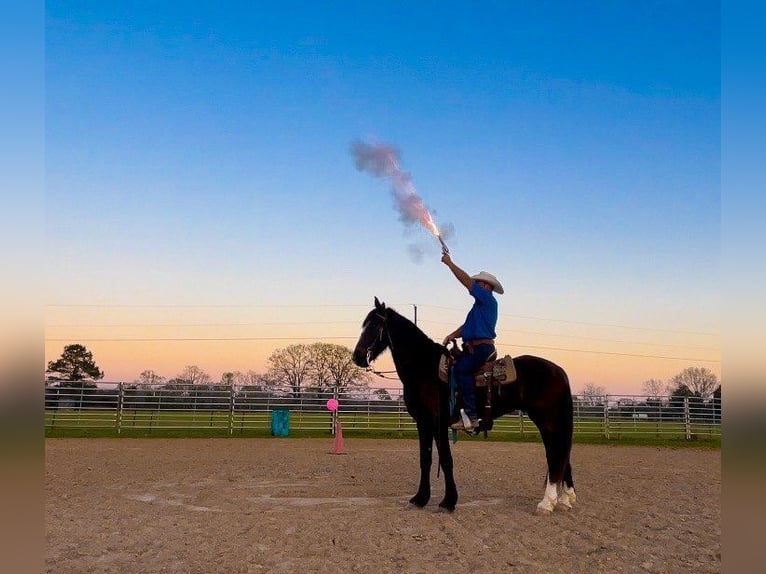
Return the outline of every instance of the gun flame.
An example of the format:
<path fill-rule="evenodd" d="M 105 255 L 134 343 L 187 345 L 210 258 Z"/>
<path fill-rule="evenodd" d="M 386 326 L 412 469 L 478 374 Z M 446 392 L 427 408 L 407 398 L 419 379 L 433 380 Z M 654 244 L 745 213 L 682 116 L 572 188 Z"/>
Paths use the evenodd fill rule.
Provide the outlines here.
<path fill-rule="evenodd" d="M 357 140 L 351 143 L 350 149 L 357 169 L 378 178 L 389 178 L 392 186 L 391 191 L 394 201 L 394 205 L 400 215 L 400 219 L 407 224 L 418 222 L 435 237 L 440 241 L 444 254 L 449 252 L 444 241 L 445 230 L 439 228 L 436 224 L 432 215 L 423 202 L 422 198 L 417 194 L 409 173 L 402 171 L 400 167 L 398 149 L 389 144 L 383 143 L 373 145 Z"/>

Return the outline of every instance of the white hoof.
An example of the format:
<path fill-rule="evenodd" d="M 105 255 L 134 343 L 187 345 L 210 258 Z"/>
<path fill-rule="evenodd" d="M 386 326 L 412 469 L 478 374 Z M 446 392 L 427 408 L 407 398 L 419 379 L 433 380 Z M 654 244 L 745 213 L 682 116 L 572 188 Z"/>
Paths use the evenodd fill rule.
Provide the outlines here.
<path fill-rule="evenodd" d="M 561 508 L 565 510 L 569 510 L 572 509 L 572 505 L 569 498 L 566 494 L 564 494 L 558 499 L 557 506 L 559 508 Z"/>
<path fill-rule="evenodd" d="M 562 494 L 563 497 L 567 497 L 570 503 L 573 504 L 576 502 L 577 498 L 574 488 L 565 487 Z"/>
<path fill-rule="evenodd" d="M 554 499 L 550 499 L 546 498 L 541 501 L 537 506 L 537 514 L 549 514 L 553 512 L 557 501 Z"/>

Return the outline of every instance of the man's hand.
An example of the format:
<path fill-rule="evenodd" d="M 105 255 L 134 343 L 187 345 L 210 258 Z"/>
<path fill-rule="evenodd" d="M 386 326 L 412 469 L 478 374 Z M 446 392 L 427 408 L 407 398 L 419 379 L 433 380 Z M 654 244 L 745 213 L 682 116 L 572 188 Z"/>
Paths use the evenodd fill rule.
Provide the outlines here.
<path fill-rule="evenodd" d="M 445 264 L 449 266 L 453 263 L 449 254 L 450 253 L 443 253 L 441 259 L 441 261 Z"/>

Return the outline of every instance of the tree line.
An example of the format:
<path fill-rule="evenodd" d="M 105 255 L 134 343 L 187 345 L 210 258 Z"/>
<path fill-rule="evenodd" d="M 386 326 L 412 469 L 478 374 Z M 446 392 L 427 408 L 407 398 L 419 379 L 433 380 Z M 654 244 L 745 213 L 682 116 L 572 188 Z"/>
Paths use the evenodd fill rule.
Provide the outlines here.
<path fill-rule="evenodd" d="M 715 374 L 708 369 L 694 366 L 685 369 L 667 380 L 655 379 L 648 379 L 641 384 L 648 402 L 658 402 L 665 398 L 674 399 L 693 398 L 708 402 L 712 399 L 721 399 L 721 384 Z M 594 404 L 603 402 L 604 398 L 609 392 L 603 387 L 588 382 L 578 396 L 586 404 Z"/>
<path fill-rule="evenodd" d="M 152 370 L 145 370 L 130 384 L 135 388 L 176 390 L 181 389 L 210 390 L 219 387 L 237 386 L 242 391 L 273 391 L 288 392 L 296 396 L 305 392 L 322 392 L 333 389 L 343 392 L 352 389 L 365 389 L 369 387 L 369 373 L 353 363 L 351 350 L 341 345 L 317 342 L 310 344 L 295 344 L 276 350 L 267 358 L 267 372 L 261 373 L 252 370 L 224 372 L 216 383 L 209 374 L 196 365 L 189 365 L 173 378 L 168 378 Z M 46 371 L 46 386 L 77 388 L 93 388 L 105 375 L 95 362 L 92 353 L 82 344 L 65 345 L 60 359 L 49 361 Z"/>
<path fill-rule="evenodd" d="M 370 380 L 369 373 L 353 364 L 351 350 L 341 345 L 318 342 L 310 344 L 295 344 L 275 350 L 267 359 L 267 371 L 262 373 L 251 370 L 224 372 L 218 382 L 197 365 L 189 365 L 173 378 L 168 378 L 150 370 L 145 370 L 131 383 L 134 388 L 147 389 L 165 388 L 171 390 L 185 389 L 208 390 L 223 386 L 227 387 L 236 386 L 242 391 L 254 391 L 287 392 L 297 396 L 305 392 L 322 392 L 334 389 L 342 392 L 354 389 L 368 389 Z M 707 402 L 721 398 L 721 385 L 716 375 L 706 368 L 689 367 L 667 380 L 651 379 L 644 381 L 642 385 L 648 403 L 656 403 L 667 397 L 670 401 L 691 398 Z M 105 374 L 96 364 L 91 352 L 82 344 L 72 344 L 64 347 L 61 357 L 48 363 L 46 385 L 80 388 L 96 387 L 95 381 L 102 379 Z M 578 395 L 583 404 L 592 405 L 602 404 L 607 392 L 604 387 L 588 383 Z M 384 400 L 391 397 L 379 396 Z"/>

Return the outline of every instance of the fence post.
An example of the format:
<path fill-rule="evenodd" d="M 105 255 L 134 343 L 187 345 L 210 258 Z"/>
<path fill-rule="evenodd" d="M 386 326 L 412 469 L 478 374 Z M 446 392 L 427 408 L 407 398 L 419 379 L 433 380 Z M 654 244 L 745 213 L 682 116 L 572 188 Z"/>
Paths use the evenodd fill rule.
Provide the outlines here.
<path fill-rule="evenodd" d="M 121 426 L 123 410 L 124 402 L 124 386 L 122 381 L 118 383 L 118 405 L 117 412 L 116 425 L 117 433 L 121 435 Z"/>
<path fill-rule="evenodd" d="M 691 440 L 691 427 L 689 405 L 689 397 L 684 395 L 684 418 L 685 428 L 686 440 Z"/>
<path fill-rule="evenodd" d="M 606 439 L 610 439 L 609 418 L 609 410 L 608 405 L 609 407 L 608 395 L 604 395 L 604 436 Z"/>
<path fill-rule="evenodd" d="M 229 434 L 233 435 L 234 418 L 235 400 L 234 386 L 233 381 L 230 385 L 230 394 L 229 417 Z"/>
<path fill-rule="evenodd" d="M 524 415 L 523 411 L 519 410 L 520 432 L 522 439 L 524 436 Z"/>

